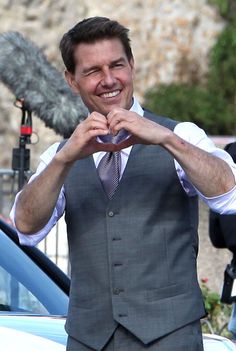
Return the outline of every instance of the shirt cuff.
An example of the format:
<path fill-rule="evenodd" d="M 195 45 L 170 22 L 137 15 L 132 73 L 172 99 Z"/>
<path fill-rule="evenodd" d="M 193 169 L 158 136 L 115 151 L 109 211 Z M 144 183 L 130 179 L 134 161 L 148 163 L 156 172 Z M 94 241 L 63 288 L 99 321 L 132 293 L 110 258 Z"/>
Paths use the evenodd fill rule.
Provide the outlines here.
<path fill-rule="evenodd" d="M 16 231 L 21 245 L 31 246 L 35 246 L 46 237 L 49 232 L 50 232 L 57 222 L 62 216 L 64 212 L 64 195 L 62 191 L 61 190 L 59 197 L 56 207 L 55 207 L 51 217 L 45 227 L 36 233 L 28 234 L 21 233 L 17 228 L 15 224 L 15 210 L 17 199 L 19 195 L 19 192 L 16 196 L 15 201 L 12 208 L 10 212 L 10 219 L 11 219 Z"/>
<path fill-rule="evenodd" d="M 205 197 L 205 196 L 201 194 L 201 197 L 204 202 L 208 205 L 211 210 L 220 214 L 235 214 L 236 210 L 236 184 L 231 190 L 224 194 L 212 197 Z"/>

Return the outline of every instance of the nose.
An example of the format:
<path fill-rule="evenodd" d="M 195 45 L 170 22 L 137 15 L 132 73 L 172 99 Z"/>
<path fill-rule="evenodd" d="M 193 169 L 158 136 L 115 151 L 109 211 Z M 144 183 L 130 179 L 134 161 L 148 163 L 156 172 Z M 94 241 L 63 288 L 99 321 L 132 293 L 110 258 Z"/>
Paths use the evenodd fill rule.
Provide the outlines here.
<path fill-rule="evenodd" d="M 101 83 L 104 86 L 112 87 L 114 84 L 116 80 L 114 75 L 113 74 L 111 69 L 108 68 L 103 70 L 103 75 Z"/>

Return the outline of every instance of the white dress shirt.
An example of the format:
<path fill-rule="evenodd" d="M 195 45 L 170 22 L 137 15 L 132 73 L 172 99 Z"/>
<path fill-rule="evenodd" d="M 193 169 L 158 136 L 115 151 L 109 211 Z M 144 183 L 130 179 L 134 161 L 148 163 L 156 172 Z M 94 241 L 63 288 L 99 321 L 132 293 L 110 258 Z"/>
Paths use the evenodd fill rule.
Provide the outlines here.
<path fill-rule="evenodd" d="M 226 161 L 231 168 L 236 179 L 236 165 L 229 154 L 220 148 L 217 148 L 210 138 L 208 138 L 205 132 L 193 123 L 189 122 L 182 122 L 177 124 L 174 129 L 174 133 L 190 143 Z M 192 185 L 184 171 L 176 160 L 175 163 L 175 168 L 181 184 L 186 193 L 190 196 L 198 195 L 213 211 L 228 214 L 236 212 L 236 187 L 224 194 L 214 197 L 206 197 L 202 194 Z M 34 246 L 38 244 L 47 235 L 63 214 L 65 209 L 65 202 L 64 187 L 62 187 L 58 200 L 50 220 L 44 228 L 38 232 L 32 235 L 25 235 L 19 232 L 18 234 L 21 244 Z M 31 177 L 30 181 L 37 177 L 50 162 L 56 153 L 59 143 L 55 143 L 42 154 L 40 158 L 40 162 L 35 174 Z M 132 146 L 121 150 L 121 177 L 122 177 Z M 138 102 L 134 97 L 131 111 L 135 112 L 142 116 L 143 116 L 144 111 Z M 95 166 L 97 167 L 105 152 L 98 152 L 93 155 Z M 10 216 L 14 223 L 15 205 L 17 200 L 17 195 Z"/>

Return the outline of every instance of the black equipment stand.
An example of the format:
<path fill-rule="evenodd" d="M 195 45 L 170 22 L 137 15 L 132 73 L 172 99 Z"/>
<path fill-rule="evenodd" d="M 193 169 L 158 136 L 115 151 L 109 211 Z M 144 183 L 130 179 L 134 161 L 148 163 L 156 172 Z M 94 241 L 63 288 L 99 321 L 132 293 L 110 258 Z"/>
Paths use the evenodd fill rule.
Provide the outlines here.
<path fill-rule="evenodd" d="M 18 191 L 20 191 L 24 185 L 27 179 L 25 172 L 30 170 L 30 150 L 26 148 L 26 145 L 31 143 L 32 127 L 32 115 L 30 110 L 26 108 L 25 104 L 23 99 L 17 99 L 14 105 L 22 110 L 22 115 L 20 131 L 19 143 L 19 147 L 13 149 L 12 158 L 12 168 L 14 171 L 18 171 Z"/>

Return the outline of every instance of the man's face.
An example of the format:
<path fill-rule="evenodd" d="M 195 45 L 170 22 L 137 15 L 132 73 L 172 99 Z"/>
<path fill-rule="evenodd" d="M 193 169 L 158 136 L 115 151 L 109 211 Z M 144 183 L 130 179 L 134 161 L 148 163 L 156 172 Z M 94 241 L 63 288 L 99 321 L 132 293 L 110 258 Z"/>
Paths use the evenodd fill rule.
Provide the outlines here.
<path fill-rule="evenodd" d="M 106 116 L 110 111 L 116 107 L 127 109 L 130 109 L 132 104 L 133 86 L 133 78 L 134 70 L 133 59 L 129 61 L 125 53 L 123 46 L 119 39 L 103 39 L 90 44 L 84 43 L 78 45 L 74 52 L 76 65 L 75 74 L 72 74 L 66 71 L 66 78 L 73 91 L 80 94 L 83 101 L 89 110 L 90 112 L 97 111 Z"/>

